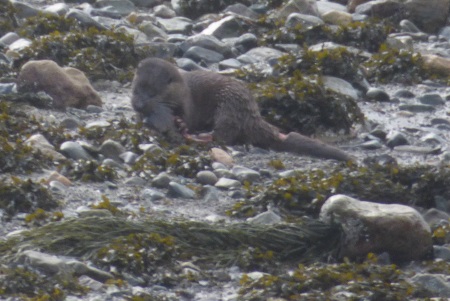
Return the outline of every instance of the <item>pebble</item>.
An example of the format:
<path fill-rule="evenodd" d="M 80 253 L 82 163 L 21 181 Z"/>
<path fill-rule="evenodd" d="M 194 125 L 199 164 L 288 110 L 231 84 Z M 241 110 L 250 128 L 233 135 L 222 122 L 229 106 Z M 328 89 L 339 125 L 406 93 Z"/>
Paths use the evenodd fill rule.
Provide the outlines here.
<path fill-rule="evenodd" d="M 196 192 L 191 189 L 185 186 L 175 182 L 171 181 L 168 186 L 168 191 L 167 196 L 170 197 L 179 198 L 192 199 L 196 198 Z"/>
<path fill-rule="evenodd" d="M 402 145 L 406 145 L 409 144 L 408 140 L 404 134 L 399 132 L 390 132 L 387 137 L 386 145 L 391 148 Z"/>
<path fill-rule="evenodd" d="M 132 177 L 127 178 L 124 182 L 125 185 L 138 186 L 145 186 L 147 185 L 147 181 L 140 177 L 134 176 Z"/>
<path fill-rule="evenodd" d="M 79 159 L 86 160 L 93 160 L 93 157 L 77 142 L 71 141 L 67 141 L 62 144 L 61 144 L 60 148 L 61 152 L 68 156 L 70 158 L 76 160 L 81 160 Z"/>
<path fill-rule="evenodd" d="M 448 275 L 440 274 L 418 273 L 411 278 L 412 283 L 422 288 L 433 295 L 435 297 L 450 298 L 450 288 L 449 277 Z"/>
<path fill-rule="evenodd" d="M 120 155 L 126 151 L 125 147 L 123 146 L 119 143 L 113 140 L 109 139 L 105 141 L 104 141 L 100 147 L 99 153 L 100 152 L 104 157 L 112 159 L 117 162 L 122 162 Z"/>
<path fill-rule="evenodd" d="M 230 170 L 241 183 L 247 182 L 252 183 L 258 181 L 261 177 L 260 173 L 251 169 L 247 168 L 243 166 L 238 166 L 236 165 Z"/>
<path fill-rule="evenodd" d="M 439 105 L 443 105 L 445 104 L 445 100 L 438 94 L 427 94 L 420 96 L 418 99 L 420 103 L 427 105 L 435 106 Z"/>
<path fill-rule="evenodd" d="M 151 189 L 147 188 L 142 191 L 142 198 L 146 199 L 152 202 L 160 200 L 165 198 L 165 195 L 162 193 L 154 189 Z"/>
<path fill-rule="evenodd" d="M 215 187 L 219 188 L 228 189 L 238 188 L 241 187 L 241 183 L 238 181 L 233 179 L 225 178 L 221 177 L 215 185 Z"/>
<path fill-rule="evenodd" d="M 197 173 L 196 178 L 199 183 L 205 185 L 214 185 L 218 180 L 218 179 L 215 173 L 211 171 L 201 171 Z"/>
<path fill-rule="evenodd" d="M 399 104 L 399 109 L 415 113 L 430 112 L 431 112 L 435 111 L 435 107 L 430 105 L 422 104 L 401 104 L 400 106 Z"/>
<path fill-rule="evenodd" d="M 153 186 L 157 188 L 168 188 L 171 181 L 171 179 L 169 175 L 165 172 L 161 172 L 161 173 L 154 177 L 151 182 L 152 186 Z"/>
<path fill-rule="evenodd" d="M 282 218 L 278 215 L 273 212 L 274 211 L 269 210 L 269 211 L 264 212 L 254 217 L 246 219 L 251 224 L 267 225 L 271 225 L 279 223 L 282 221 Z"/>
<path fill-rule="evenodd" d="M 387 93 L 383 90 L 379 88 L 369 88 L 367 92 L 366 93 L 366 97 L 371 100 L 374 100 L 380 102 L 388 102 L 390 101 L 390 97 L 388 93 Z"/>
<path fill-rule="evenodd" d="M 216 187 L 209 185 L 204 185 L 201 191 L 201 195 L 202 199 L 206 202 L 215 202 L 220 201 L 220 195 L 219 191 Z"/>

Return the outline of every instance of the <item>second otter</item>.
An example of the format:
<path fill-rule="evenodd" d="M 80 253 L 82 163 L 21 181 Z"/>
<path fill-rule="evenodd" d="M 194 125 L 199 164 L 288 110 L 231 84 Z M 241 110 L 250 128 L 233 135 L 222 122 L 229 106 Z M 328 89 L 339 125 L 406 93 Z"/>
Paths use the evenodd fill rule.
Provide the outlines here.
<path fill-rule="evenodd" d="M 264 120 L 261 115 L 256 102 L 248 89 L 240 81 L 209 71 L 195 71 L 189 72 L 181 71 L 168 62 L 157 58 L 148 58 L 139 63 L 133 82 L 131 103 L 139 118 L 150 127 L 173 138 L 181 137 L 176 121 L 181 119 L 186 125 L 188 133 L 212 131 L 212 138 L 228 145 L 249 144 L 263 148 L 309 155 L 319 157 L 347 161 L 353 159 L 346 152 L 317 140 L 292 132 L 286 135 L 279 132 L 277 128 Z"/>

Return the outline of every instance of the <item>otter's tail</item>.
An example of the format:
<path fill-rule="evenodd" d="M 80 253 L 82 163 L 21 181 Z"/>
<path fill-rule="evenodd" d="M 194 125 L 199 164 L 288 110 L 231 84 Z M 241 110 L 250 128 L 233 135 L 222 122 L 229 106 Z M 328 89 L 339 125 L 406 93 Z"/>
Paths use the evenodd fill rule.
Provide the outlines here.
<path fill-rule="evenodd" d="M 307 137 L 295 132 L 292 132 L 287 135 L 285 139 L 281 139 L 277 141 L 276 145 L 273 147 L 275 150 L 291 152 L 299 154 L 303 154 L 318 157 L 329 159 L 334 159 L 342 161 L 352 161 L 355 159 L 347 153 L 340 149 L 325 143 L 318 140 Z"/>

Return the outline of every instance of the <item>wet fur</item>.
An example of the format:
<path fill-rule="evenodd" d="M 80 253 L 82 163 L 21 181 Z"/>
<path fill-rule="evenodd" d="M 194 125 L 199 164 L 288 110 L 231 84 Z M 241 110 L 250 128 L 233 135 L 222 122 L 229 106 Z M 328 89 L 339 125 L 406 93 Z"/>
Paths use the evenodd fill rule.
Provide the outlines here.
<path fill-rule="evenodd" d="M 309 155 L 346 161 L 352 158 L 341 150 L 317 140 L 292 132 L 286 136 L 281 134 L 276 127 L 266 122 L 262 117 L 256 102 L 248 89 L 239 81 L 213 72 L 205 71 L 194 71 L 190 72 L 180 71 L 173 65 L 163 60 L 155 58 L 149 58 L 142 61 L 139 65 L 132 86 L 132 105 L 138 116 L 145 124 L 173 138 L 182 139 L 176 125 L 174 116 L 181 117 L 191 133 L 213 131 L 213 138 L 228 145 L 249 144 L 263 148 Z"/>

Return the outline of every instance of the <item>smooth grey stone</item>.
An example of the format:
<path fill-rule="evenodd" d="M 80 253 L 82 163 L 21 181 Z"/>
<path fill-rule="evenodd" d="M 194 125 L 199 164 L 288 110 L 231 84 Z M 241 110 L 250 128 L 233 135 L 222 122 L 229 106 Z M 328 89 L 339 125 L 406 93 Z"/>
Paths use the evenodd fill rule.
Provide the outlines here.
<path fill-rule="evenodd" d="M 100 9 L 103 12 L 107 14 L 103 16 L 109 16 L 115 18 L 116 16 L 123 17 L 128 15 L 132 12 L 136 10 L 136 8 L 133 2 L 126 0 L 97 0 L 95 3 L 95 7 Z"/>
<path fill-rule="evenodd" d="M 141 144 L 137 147 L 141 150 L 146 153 L 149 153 L 154 155 L 158 155 L 164 152 L 162 149 L 162 148 L 155 144 Z"/>
<path fill-rule="evenodd" d="M 433 105 L 431 106 L 439 105 L 443 105 L 445 104 L 445 100 L 438 94 L 432 93 L 434 94 L 426 94 L 419 97 L 418 98 L 419 102 L 426 105 Z"/>
<path fill-rule="evenodd" d="M 70 9 L 68 13 L 64 16 L 67 18 L 72 18 L 78 21 L 83 25 L 87 27 L 93 26 L 94 27 L 101 30 L 105 30 L 108 28 L 98 22 L 90 16 L 84 12 L 80 10 L 76 9 Z"/>
<path fill-rule="evenodd" d="M 188 51 L 191 47 L 197 46 L 217 52 L 223 55 L 225 55 L 231 51 L 231 47 L 214 36 L 202 34 L 197 34 L 187 38 L 184 42 L 180 44 L 180 49 L 184 52 Z"/>
<path fill-rule="evenodd" d="M 169 39 L 168 38 L 168 34 L 162 29 L 153 24 L 153 22 L 149 21 L 144 21 L 139 25 L 139 29 L 148 37 L 148 39 L 152 40 L 156 38 L 161 38 L 165 40 Z"/>
<path fill-rule="evenodd" d="M 387 137 L 386 145 L 391 148 L 402 145 L 406 145 L 410 143 L 408 141 L 404 134 L 397 132 L 393 131 L 395 132 L 390 132 Z"/>
<path fill-rule="evenodd" d="M 176 12 L 165 5 L 161 4 L 163 5 L 158 5 L 153 8 L 153 12 L 156 17 L 167 18 L 171 18 L 176 17 Z"/>
<path fill-rule="evenodd" d="M 9 94 L 16 93 L 17 88 L 15 83 L 0 83 L 0 95 L 5 95 Z"/>
<path fill-rule="evenodd" d="M 431 124 L 434 125 L 442 125 L 440 124 L 450 125 L 450 120 L 449 120 L 445 118 L 434 118 L 431 120 Z"/>
<path fill-rule="evenodd" d="M 247 181 L 251 183 L 252 183 L 259 180 L 261 176 L 258 172 L 246 167 L 235 165 L 231 170 L 231 171 L 240 182 L 243 183 Z"/>
<path fill-rule="evenodd" d="M 220 197 L 219 190 L 215 187 L 210 185 L 206 185 L 202 188 L 201 193 L 202 199 L 206 202 L 215 202 L 220 201 Z"/>
<path fill-rule="evenodd" d="M 430 208 L 423 214 L 422 215 L 426 222 L 432 227 L 437 226 L 435 225 L 440 225 L 444 222 L 445 223 L 449 223 L 450 215 L 448 214 L 444 211 L 434 208 Z"/>
<path fill-rule="evenodd" d="M 114 161 L 118 162 L 122 162 L 120 155 L 126 151 L 125 147 L 124 147 L 119 143 L 110 139 L 104 141 L 100 147 L 100 148 L 99 152 L 107 158 L 113 159 Z"/>
<path fill-rule="evenodd" d="M 32 42 L 29 40 L 24 38 L 20 38 L 9 45 L 8 49 L 11 51 L 20 51 L 24 49 L 29 47 L 30 46 Z"/>
<path fill-rule="evenodd" d="M 255 59 L 257 60 L 255 61 L 269 62 L 269 60 L 273 59 L 277 59 L 283 55 L 284 55 L 284 53 L 278 50 L 268 47 L 257 47 L 252 49 L 245 53 L 245 55 L 249 56 Z"/>
<path fill-rule="evenodd" d="M 250 218 L 247 219 L 247 222 L 251 224 L 266 225 L 272 225 L 277 223 L 281 223 L 282 219 L 279 215 L 275 214 L 273 211 L 269 210 L 269 211 L 264 212 L 254 217 Z"/>
<path fill-rule="evenodd" d="M 145 33 L 137 29 L 128 27 L 126 26 L 118 26 L 116 29 L 117 32 L 121 32 L 125 34 L 131 35 L 133 38 L 135 46 L 136 45 L 148 45 L 149 48 L 151 48 L 151 42 Z"/>
<path fill-rule="evenodd" d="M 236 59 L 232 58 L 221 61 L 219 64 L 219 70 L 236 69 L 238 69 L 242 67 L 242 64 Z"/>
<path fill-rule="evenodd" d="M 212 165 L 211 165 L 214 170 L 219 169 L 225 169 L 226 171 L 227 167 L 222 163 L 218 162 L 213 162 Z"/>
<path fill-rule="evenodd" d="M 435 111 L 435 107 L 430 105 L 420 104 L 401 104 L 403 105 L 399 105 L 399 109 L 402 110 L 411 112 L 416 113 L 427 112 L 431 112 Z"/>
<path fill-rule="evenodd" d="M 86 109 L 86 112 L 91 113 L 101 113 L 105 110 L 102 107 L 94 105 L 88 105 Z"/>
<path fill-rule="evenodd" d="M 192 20 L 189 19 L 184 17 L 175 17 L 169 19 L 157 18 L 158 21 L 162 26 L 168 34 L 179 33 L 181 33 L 186 34 L 190 32 L 192 28 Z"/>
<path fill-rule="evenodd" d="M 368 141 L 361 144 L 359 146 L 364 149 L 371 150 L 379 149 L 383 147 L 383 145 L 380 141 L 376 140 L 370 140 L 372 141 Z"/>
<path fill-rule="evenodd" d="M 322 25 L 324 24 L 324 21 L 318 17 L 315 16 L 298 13 L 291 13 L 286 20 L 285 25 L 288 28 L 293 28 L 299 25 L 306 29 L 312 27 Z"/>
<path fill-rule="evenodd" d="M 394 96 L 400 98 L 405 98 L 409 99 L 414 97 L 416 95 L 410 91 L 405 89 L 402 89 L 395 92 Z"/>
<path fill-rule="evenodd" d="M 70 158 L 76 160 L 82 159 L 83 160 L 92 160 L 93 158 L 78 142 L 68 141 L 67 141 L 62 144 L 61 143 L 60 149 L 62 153 L 66 155 Z"/>
<path fill-rule="evenodd" d="M 238 181 L 233 179 L 225 178 L 220 178 L 216 184 L 215 183 L 215 187 L 219 188 L 228 189 L 237 188 L 241 187 L 241 182 Z"/>
<path fill-rule="evenodd" d="M 358 91 L 348 82 L 342 79 L 336 77 L 330 76 L 323 76 L 322 79 L 324 86 L 329 89 L 335 92 L 349 97 L 355 100 L 359 99 L 358 95 Z"/>
<path fill-rule="evenodd" d="M 402 3 L 392 1 L 380 0 L 376 0 L 368 2 L 358 5 L 355 9 L 355 13 L 360 14 L 368 15 L 372 17 L 377 17 L 384 18 L 392 16 L 402 9 L 404 9 L 404 4 Z"/>
<path fill-rule="evenodd" d="M 434 257 L 440 259 L 450 262 L 450 249 L 447 247 L 435 245 L 434 244 L 433 249 Z"/>
<path fill-rule="evenodd" d="M 44 8 L 44 11 L 56 14 L 60 16 L 64 16 L 69 10 L 70 8 L 66 3 L 62 3 L 56 3 L 48 6 Z"/>
<path fill-rule="evenodd" d="M 8 46 L 15 42 L 16 41 L 20 39 L 20 36 L 14 32 L 8 32 L 0 38 L 0 45 L 3 45 Z"/>
<path fill-rule="evenodd" d="M 52 192 L 64 193 L 67 189 L 67 186 L 62 183 L 58 181 L 50 181 L 50 183 L 48 184 Z"/>
<path fill-rule="evenodd" d="M 76 118 L 71 117 L 67 117 L 62 120 L 59 125 L 60 126 L 67 129 L 75 129 L 81 126 L 83 126 L 83 122 L 80 120 Z"/>
<path fill-rule="evenodd" d="M 109 158 L 102 160 L 102 166 L 105 166 L 113 168 L 124 169 L 124 166 L 117 161 Z"/>
<path fill-rule="evenodd" d="M 165 172 L 161 172 L 161 173 L 154 177 L 151 182 L 152 186 L 159 188 L 168 188 L 169 184 L 171 181 L 171 179 L 169 175 Z"/>
<path fill-rule="evenodd" d="M 96 128 L 97 127 L 102 128 L 106 128 L 110 126 L 111 125 L 108 121 L 102 120 L 98 120 L 91 122 L 85 125 L 87 126 L 84 126 L 88 129 Z"/>
<path fill-rule="evenodd" d="M 380 102 L 388 102 L 390 101 L 390 97 L 388 93 L 387 94 L 384 90 L 377 88 L 369 88 L 369 89 L 366 93 L 366 97 L 369 99 L 374 100 Z"/>
<path fill-rule="evenodd" d="M 421 138 L 421 141 L 432 144 L 445 144 L 446 142 L 444 138 L 435 133 L 429 133 L 425 135 L 425 136 Z"/>
<path fill-rule="evenodd" d="M 202 70 L 206 70 L 205 69 L 192 60 L 188 58 L 180 58 L 176 60 L 178 67 L 186 71 Z"/>
<path fill-rule="evenodd" d="M 253 10 L 241 3 L 237 3 L 230 5 L 223 10 L 224 13 L 230 12 L 253 20 L 259 18 L 259 14 Z"/>
<path fill-rule="evenodd" d="M 216 38 L 221 39 L 240 36 L 245 31 L 241 23 L 241 21 L 237 16 L 229 15 L 218 21 L 212 23 L 206 28 L 201 32 L 202 34 L 211 35 L 215 36 Z"/>
<path fill-rule="evenodd" d="M 139 155 L 130 151 L 127 151 L 123 153 L 118 156 L 123 160 L 123 162 L 130 165 L 134 164 L 139 156 L 137 156 Z"/>
<path fill-rule="evenodd" d="M 235 175 L 229 170 L 225 168 L 224 169 L 218 168 L 219 169 L 215 169 L 214 172 L 217 177 L 222 178 L 236 179 Z"/>
<path fill-rule="evenodd" d="M 231 42 L 232 46 L 235 49 L 240 53 L 244 53 L 248 51 L 253 48 L 257 47 L 258 43 L 258 39 L 254 34 L 250 33 L 246 33 L 236 38 L 230 39 L 224 39 L 224 40 L 227 44 Z"/>
<path fill-rule="evenodd" d="M 196 178 L 199 183 L 205 185 L 214 185 L 218 180 L 217 176 L 211 171 L 201 171 L 197 173 Z"/>
<path fill-rule="evenodd" d="M 409 280 L 415 285 L 424 289 L 433 295 L 433 297 L 437 297 L 450 298 L 450 285 L 448 279 L 448 275 L 440 274 L 418 273 Z"/>
<path fill-rule="evenodd" d="M 129 178 L 124 181 L 124 184 L 128 185 L 137 186 L 143 186 L 147 185 L 147 181 L 144 179 L 140 177 L 134 176 Z"/>
<path fill-rule="evenodd" d="M 34 17 L 38 15 L 43 12 L 43 11 L 35 7 L 30 5 L 27 3 L 21 1 L 11 0 L 10 2 L 16 10 L 15 15 L 19 18 L 25 18 Z"/>
<path fill-rule="evenodd" d="M 167 196 L 168 195 L 169 197 L 182 198 L 193 199 L 196 197 L 196 193 L 192 190 L 185 186 L 178 183 L 172 181 L 172 182 L 169 183 Z"/>
<path fill-rule="evenodd" d="M 162 193 L 156 190 L 147 188 L 142 191 L 142 198 L 144 198 L 149 200 L 152 202 L 164 199 L 165 195 Z"/>
<path fill-rule="evenodd" d="M 113 215 L 111 212 L 111 211 L 104 209 L 90 209 L 92 208 L 86 209 L 82 208 L 79 210 L 78 208 L 77 211 L 76 211 L 79 217 L 83 218 L 86 217 L 112 217 Z"/>
<path fill-rule="evenodd" d="M 441 152 L 441 148 L 439 147 L 434 148 L 430 147 L 417 146 L 407 145 L 399 145 L 394 147 L 394 150 L 397 151 L 414 153 L 421 154 L 440 154 Z"/>
<path fill-rule="evenodd" d="M 292 170 L 287 170 L 279 173 L 278 175 L 283 178 L 286 178 L 295 177 L 299 171 L 298 170 L 290 169 Z"/>
<path fill-rule="evenodd" d="M 387 132 L 382 128 L 380 127 L 376 127 L 376 128 L 371 131 L 370 130 L 370 135 L 371 135 L 381 140 L 385 140 L 387 136 Z"/>
<path fill-rule="evenodd" d="M 198 62 L 202 62 L 202 61 L 208 64 L 214 63 L 218 63 L 224 59 L 223 55 L 217 52 L 204 48 L 198 46 L 194 46 L 190 48 L 184 53 L 183 57 L 191 59 L 194 61 Z"/>
<path fill-rule="evenodd" d="M 155 6 L 161 3 L 161 1 L 159 0 L 131 0 L 136 6 L 141 7 L 146 7 L 150 8 Z"/>

